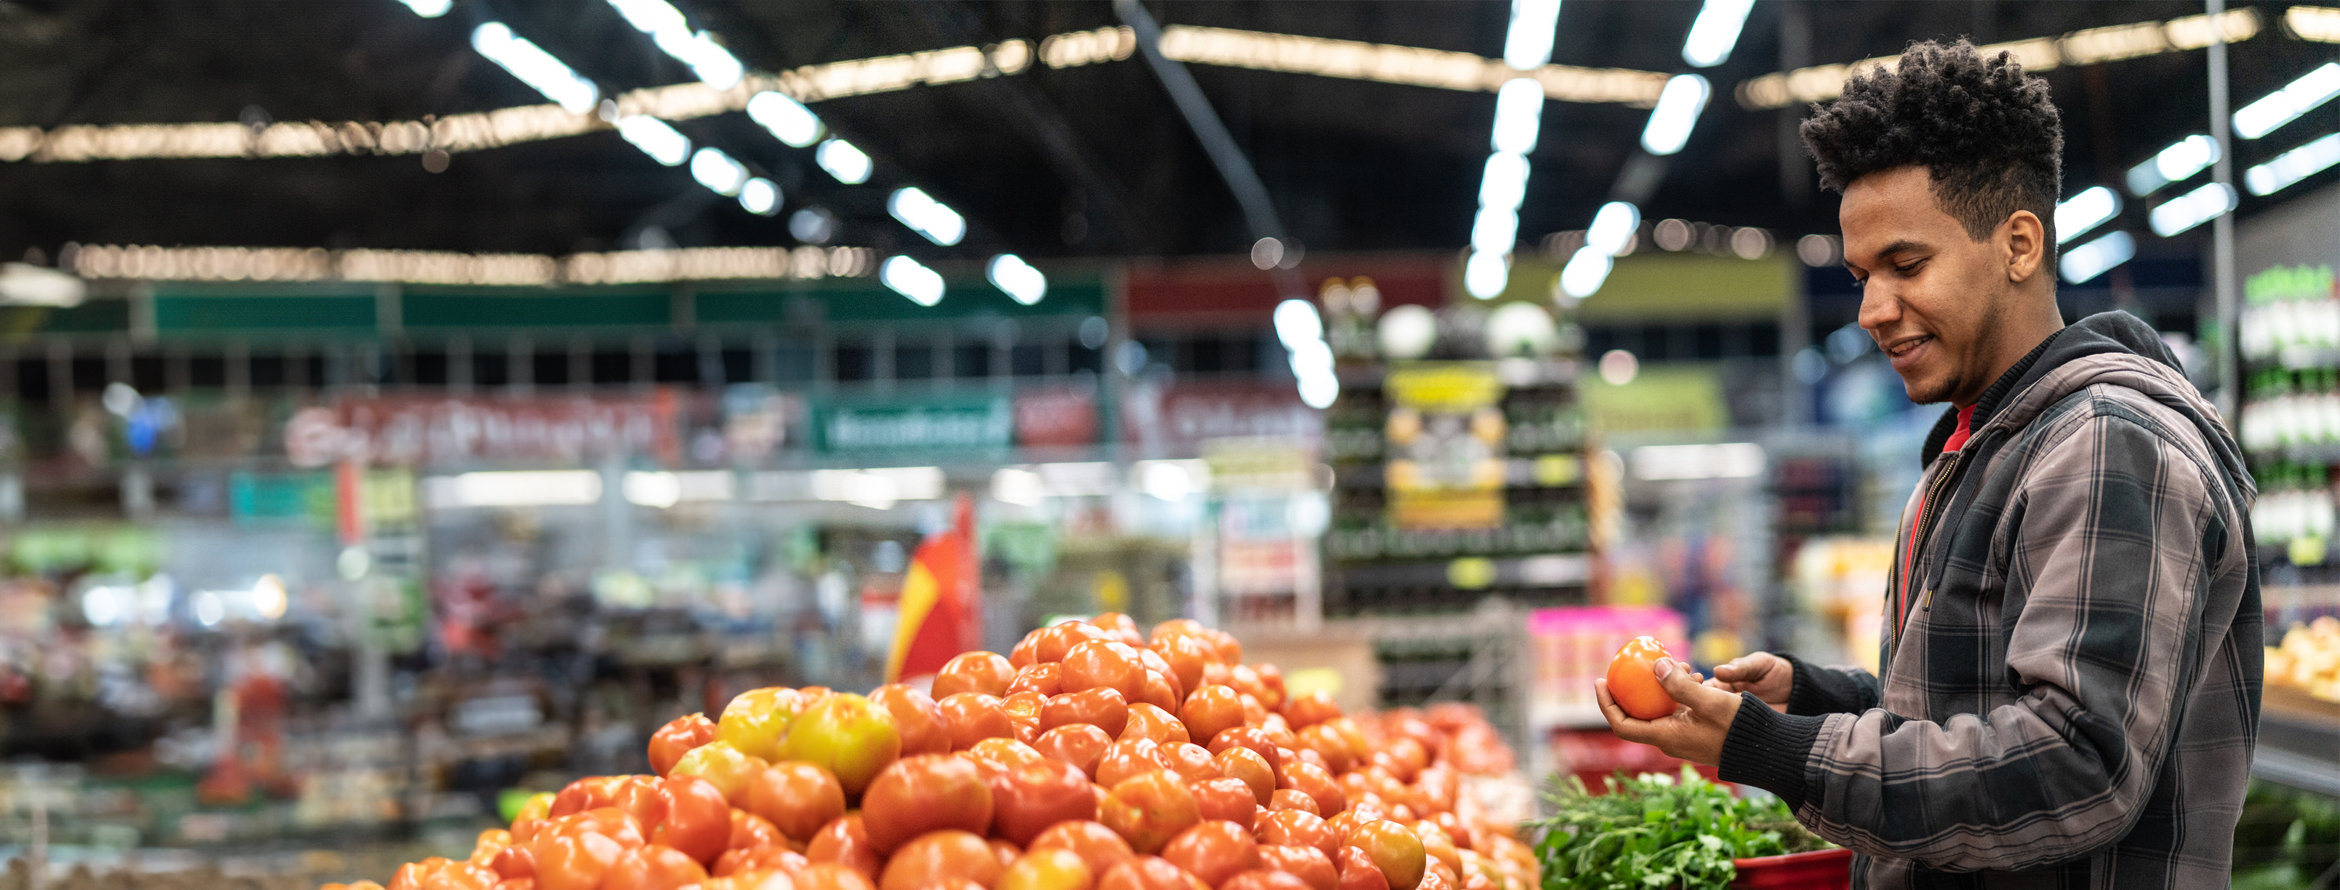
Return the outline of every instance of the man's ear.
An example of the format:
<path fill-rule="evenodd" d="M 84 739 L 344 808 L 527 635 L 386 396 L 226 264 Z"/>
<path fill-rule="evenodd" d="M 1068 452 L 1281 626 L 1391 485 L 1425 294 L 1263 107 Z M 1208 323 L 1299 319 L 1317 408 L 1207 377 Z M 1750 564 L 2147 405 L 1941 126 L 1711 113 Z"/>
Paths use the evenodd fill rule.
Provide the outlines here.
<path fill-rule="evenodd" d="M 2039 272 L 2046 260 L 2048 248 L 2044 224 L 2038 216 L 2029 210 L 2017 210 L 2001 225 L 2004 235 L 2002 242 L 2009 280 L 2016 283 L 2026 282 Z"/>

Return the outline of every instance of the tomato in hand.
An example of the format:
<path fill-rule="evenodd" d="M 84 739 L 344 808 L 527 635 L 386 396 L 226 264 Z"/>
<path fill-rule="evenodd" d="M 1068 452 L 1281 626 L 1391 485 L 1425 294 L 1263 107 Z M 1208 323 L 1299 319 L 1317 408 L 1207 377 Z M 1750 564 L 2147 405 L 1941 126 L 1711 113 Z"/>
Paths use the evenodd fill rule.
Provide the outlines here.
<path fill-rule="evenodd" d="M 670 721 L 653 734 L 648 744 L 648 757 L 654 773 L 664 776 L 681 757 L 689 751 L 715 739 L 717 726 L 702 714 L 693 713 Z"/>
<path fill-rule="evenodd" d="M 900 733 L 889 710 L 860 695 L 838 693 L 813 705 L 792 721 L 777 750 L 781 759 L 802 760 L 824 768 L 834 775 L 847 795 L 860 794 L 877 772 L 897 759 L 901 745 Z"/>
<path fill-rule="evenodd" d="M 992 830 L 995 835 L 1020 845 L 1027 845 L 1047 827 L 1069 820 L 1087 821 L 1096 818 L 1097 802 L 1089 779 L 1078 767 L 1058 760 L 1040 759 L 1007 770 L 991 782 L 994 804 Z"/>
<path fill-rule="evenodd" d="M 957 830 L 940 830 L 923 834 L 900 846 L 887 861 L 878 884 L 880 890 L 919 890 L 949 880 L 964 880 L 986 888 L 995 884 L 1004 867 L 992 847 L 976 834 Z"/>
<path fill-rule="evenodd" d="M 1609 665 L 1606 675 L 1606 686 L 1611 697 L 1626 714 L 1641 720 L 1656 720 L 1673 714 L 1679 706 L 1655 676 L 1654 667 L 1657 659 L 1671 655 L 1653 636 L 1639 636 L 1620 648 Z"/>
<path fill-rule="evenodd" d="M 1192 794 L 1173 774 L 1162 769 L 1124 780 L 1113 787 L 1100 808 L 1099 821 L 1121 834 L 1138 853 L 1157 853 L 1174 837 L 1200 821 L 1199 808 Z"/>
<path fill-rule="evenodd" d="M 807 840 L 824 825 L 844 814 L 846 802 L 843 790 L 836 778 L 822 767 L 800 761 L 783 761 L 754 774 L 750 779 L 740 807 L 769 821 L 784 835 L 795 840 Z"/>
<path fill-rule="evenodd" d="M 896 761 L 873 780 L 862 800 L 861 821 L 873 848 L 882 855 L 923 834 L 944 828 L 976 833 L 989 829 L 995 806 L 991 791 L 976 764 L 965 757 L 950 755 L 925 755 Z"/>

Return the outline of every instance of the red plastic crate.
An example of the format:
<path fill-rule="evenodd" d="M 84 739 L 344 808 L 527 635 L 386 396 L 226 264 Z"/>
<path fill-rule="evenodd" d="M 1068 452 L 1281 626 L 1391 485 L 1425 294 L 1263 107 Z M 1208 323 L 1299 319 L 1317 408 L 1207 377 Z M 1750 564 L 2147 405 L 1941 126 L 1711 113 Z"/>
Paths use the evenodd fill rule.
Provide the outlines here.
<path fill-rule="evenodd" d="M 1849 868 L 1853 854 L 1849 849 L 1837 848 L 1777 856 L 1735 859 L 1738 875 L 1729 886 L 1738 890 L 1850 890 Z"/>

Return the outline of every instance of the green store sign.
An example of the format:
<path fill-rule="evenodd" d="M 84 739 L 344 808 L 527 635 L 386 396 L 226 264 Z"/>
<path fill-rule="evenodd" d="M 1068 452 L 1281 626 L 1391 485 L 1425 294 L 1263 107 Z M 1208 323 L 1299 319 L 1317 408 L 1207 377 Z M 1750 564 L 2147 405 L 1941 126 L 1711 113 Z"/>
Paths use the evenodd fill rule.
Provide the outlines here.
<path fill-rule="evenodd" d="M 1004 395 L 934 398 L 911 401 L 843 401 L 815 402 L 813 413 L 813 448 L 824 454 L 863 454 L 871 452 L 918 452 L 1007 449 L 1013 443 L 1014 415 L 1012 399 Z"/>

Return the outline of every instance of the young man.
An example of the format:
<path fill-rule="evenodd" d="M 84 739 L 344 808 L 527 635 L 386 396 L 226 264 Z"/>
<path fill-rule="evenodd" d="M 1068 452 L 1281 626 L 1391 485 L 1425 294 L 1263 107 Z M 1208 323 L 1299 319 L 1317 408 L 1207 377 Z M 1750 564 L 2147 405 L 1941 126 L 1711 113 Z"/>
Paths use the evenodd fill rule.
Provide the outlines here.
<path fill-rule="evenodd" d="M 2255 739 L 2261 675 L 2262 616 L 2248 511 L 2256 492 L 2235 442 L 2150 327 L 2119 311 L 2064 326 L 2055 302 L 2052 219 L 2060 187 L 2060 121 L 2043 81 L 2027 77 L 2006 53 L 1987 60 L 1965 43 L 1914 45 L 1894 69 L 1859 77 L 1801 128 L 1825 187 L 1840 190 L 1846 266 L 1864 288 L 1860 319 L 1918 402 L 1951 403 L 1925 446 L 1926 470 L 1902 517 L 1886 600 L 1881 677 L 1760 652 L 1718 667 L 1704 686 L 1688 667 L 1661 660 L 1660 681 L 1685 708 L 1654 722 L 1624 716 L 1599 680 L 1597 695 L 1616 734 L 1719 769 L 1722 778 L 1775 792 L 1819 835 L 1856 851 L 1856 888 L 2224 888 Z"/>

